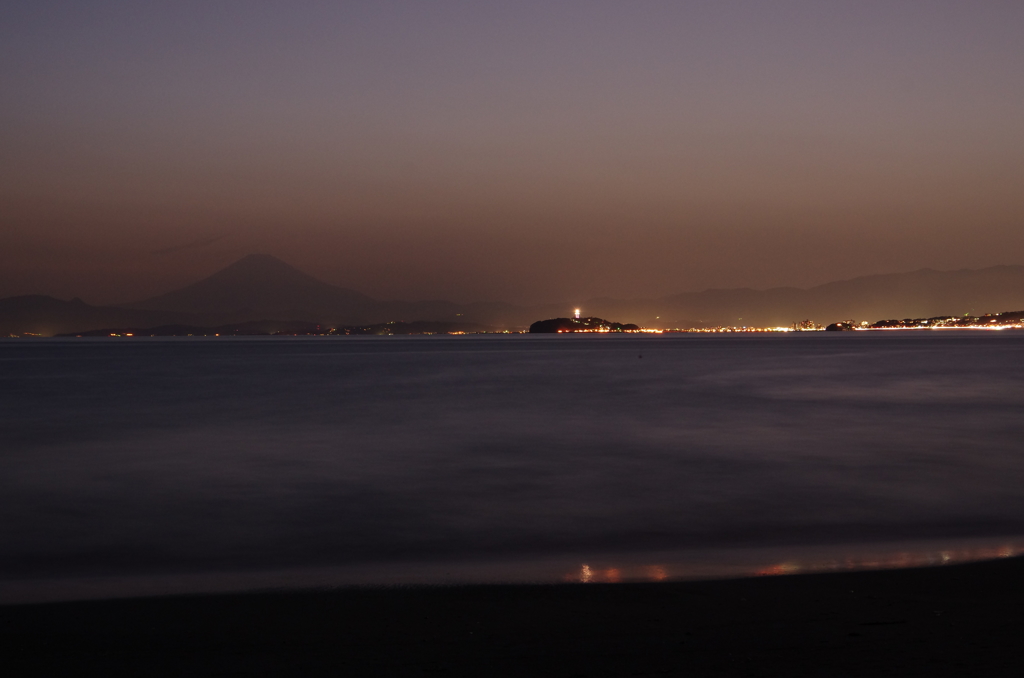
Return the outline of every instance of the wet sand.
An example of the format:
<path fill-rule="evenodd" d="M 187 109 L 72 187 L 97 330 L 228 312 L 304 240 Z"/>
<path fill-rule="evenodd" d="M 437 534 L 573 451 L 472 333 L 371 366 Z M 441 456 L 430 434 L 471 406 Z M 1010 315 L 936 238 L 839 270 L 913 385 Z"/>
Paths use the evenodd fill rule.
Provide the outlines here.
<path fill-rule="evenodd" d="M 0 607 L 0 631 L 6 675 L 79 675 L 90 671 L 112 676 L 550 676 L 986 676 L 1019 675 L 1021 658 L 1018 648 L 1024 628 L 1024 558 L 921 569 L 786 576 L 736 580 L 653 584 L 430 587 L 189 596 Z"/>

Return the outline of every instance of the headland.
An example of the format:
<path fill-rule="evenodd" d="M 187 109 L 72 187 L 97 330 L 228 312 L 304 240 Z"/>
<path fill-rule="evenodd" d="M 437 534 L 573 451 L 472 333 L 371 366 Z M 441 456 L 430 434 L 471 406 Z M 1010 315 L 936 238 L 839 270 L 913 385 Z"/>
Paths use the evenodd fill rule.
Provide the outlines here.
<path fill-rule="evenodd" d="M 538 321 L 531 324 L 528 333 L 578 333 L 643 332 L 642 328 L 634 324 L 614 322 L 595 317 L 584 317 L 566 318 L 562 317 Z"/>

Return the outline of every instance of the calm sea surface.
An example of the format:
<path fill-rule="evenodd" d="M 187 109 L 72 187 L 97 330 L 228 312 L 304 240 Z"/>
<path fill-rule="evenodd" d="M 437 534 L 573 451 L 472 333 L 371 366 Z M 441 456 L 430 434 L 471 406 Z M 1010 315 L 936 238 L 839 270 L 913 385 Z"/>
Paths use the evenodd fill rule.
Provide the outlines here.
<path fill-rule="evenodd" d="M 1022 552 L 1024 524 L 1024 332 L 928 332 L 748 336 L 545 336 L 4 340 L 0 347 L 0 602 L 252 587 L 468 581 L 611 581 L 935 562 Z"/>

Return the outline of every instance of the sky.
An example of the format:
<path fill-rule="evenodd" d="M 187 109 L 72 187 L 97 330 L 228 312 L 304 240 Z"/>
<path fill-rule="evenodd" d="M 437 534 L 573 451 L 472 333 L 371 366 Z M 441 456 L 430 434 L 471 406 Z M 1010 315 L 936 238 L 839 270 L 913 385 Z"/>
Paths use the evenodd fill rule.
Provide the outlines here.
<path fill-rule="evenodd" d="M 249 253 L 270 253 L 328 282 L 381 298 L 532 303 L 601 297 L 654 297 L 715 287 L 808 286 L 867 274 L 1022 263 L 1024 245 L 1024 3 L 1016 1 L 644 1 L 219 1 L 0 1 L 0 297 L 38 293 L 102 303 L 132 302 L 194 281 Z"/>

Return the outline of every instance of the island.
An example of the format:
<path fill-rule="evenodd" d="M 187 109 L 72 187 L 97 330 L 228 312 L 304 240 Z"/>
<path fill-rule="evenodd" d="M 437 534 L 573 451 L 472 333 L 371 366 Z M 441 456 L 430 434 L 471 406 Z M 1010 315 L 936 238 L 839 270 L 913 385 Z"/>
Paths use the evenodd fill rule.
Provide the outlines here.
<path fill-rule="evenodd" d="M 614 322 L 595 317 L 555 318 L 534 322 L 529 329 L 529 333 L 598 333 L 621 332 L 638 332 L 642 331 L 640 327 L 634 324 L 626 324 Z"/>

